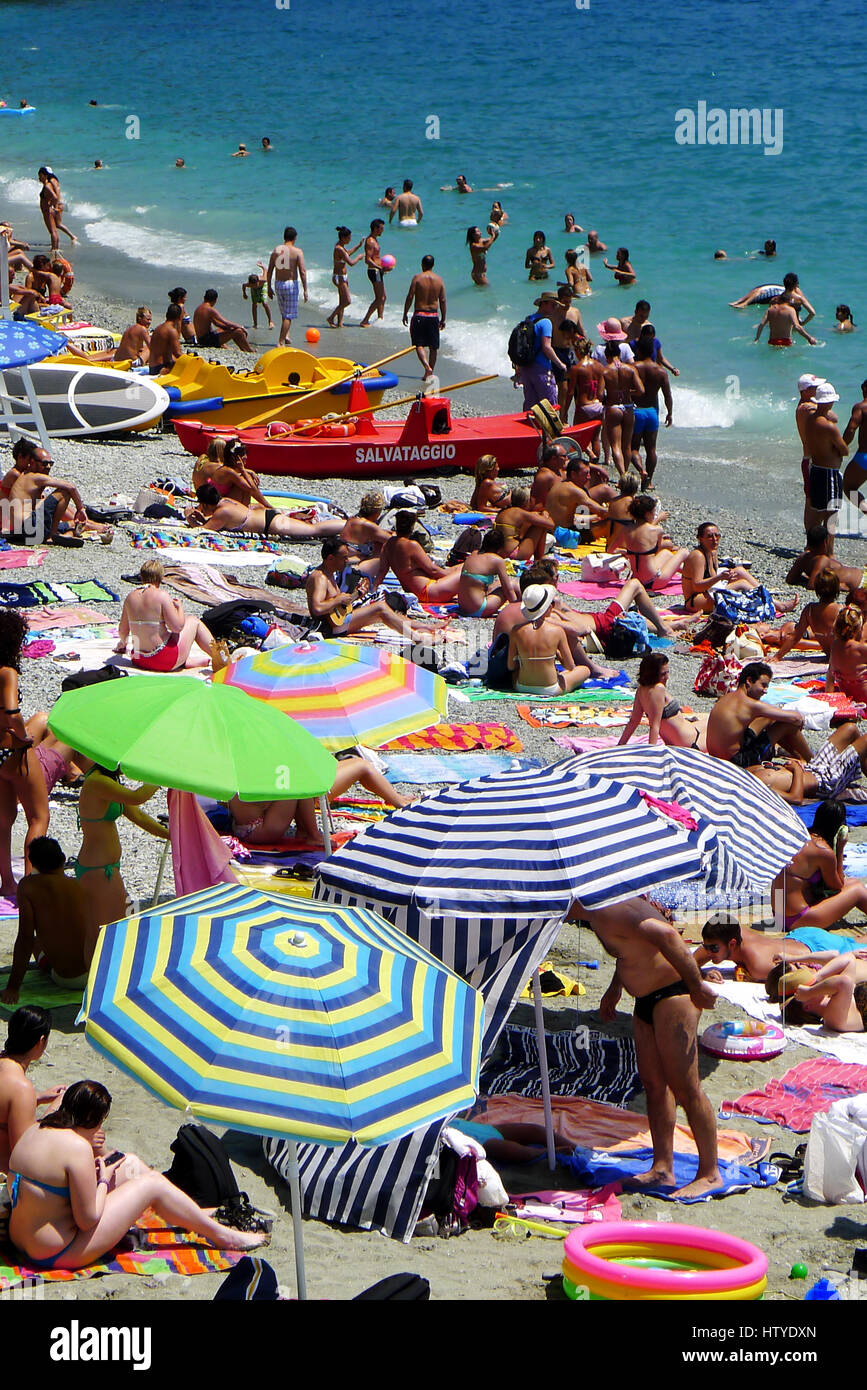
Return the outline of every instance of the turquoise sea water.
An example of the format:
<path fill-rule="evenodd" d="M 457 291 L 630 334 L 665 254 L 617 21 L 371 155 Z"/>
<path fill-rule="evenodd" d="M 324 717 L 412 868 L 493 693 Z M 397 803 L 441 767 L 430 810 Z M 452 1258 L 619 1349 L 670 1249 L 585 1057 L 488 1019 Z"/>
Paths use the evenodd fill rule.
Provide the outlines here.
<path fill-rule="evenodd" d="M 0 95 L 13 107 L 24 96 L 38 108 L 35 116 L 0 119 L 0 205 L 17 226 L 38 234 L 36 167 L 46 161 L 57 171 L 68 200 L 67 223 L 86 238 L 79 269 L 93 283 L 101 263 L 134 303 L 146 291 L 159 311 L 163 288 L 186 282 L 193 304 L 206 283 L 219 285 L 223 312 L 245 319 L 238 286 L 292 221 L 311 271 L 310 323 L 333 305 L 329 256 L 338 221 L 363 232 L 385 187 L 412 176 L 427 213 L 418 230 L 387 229 L 382 246 L 397 256 L 386 325 L 399 330 L 402 296 L 423 252 L 434 253 L 450 297 L 444 354 L 484 371 L 507 371 L 504 345 L 513 322 L 533 304 L 522 261 L 535 227 L 545 230 L 562 278 L 567 210 L 614 248 L 627 245 L 640 280 L 623 291 L 593 257 L 594 295 L 580 303 L 586 327 L 647 297 L 668 358 L 682 369 L 665 455 L 791 475 L 794 383 L 801 370 L 817 370 L 835 382 L 847 407 L 865 374 L 860 337 L 833 334 L 834 306 L 843 299 L 867 326 L 867 291 L 861 249 L 867 121 L 851 53 L 860 47 L 863 10 L 854 0 L 833 0 L 820 8 L 799 0 L 772 8 L 755 0 L 653 4 L 645 0 L 518 3 L 394 0 L 295 0 L 285 9 L 265 0 L 186 0 L 143 6 L 116 0 L 6 0 L 1 13 Z M 820 314 L 810 327 L 822 346 L 776 351 L 752 343 L 758 313 L 729 310 L 726 301 L 793 268 Z M 761 145 L 677 144 L 675 113 L 699 104 L 782 111 L 782 151 L 768 156 Z M 486 224 L 492 198 L 500 197 L 511 219 L 488 256 L 490 289 L 472 287 L 464 233 L 471 223 Z M 380 335 L 350 330 L 327 347 L 370 355 Z M 353 272 L 353 325 L 366 305 L 368 286 L 361 266 Z M 468 197 L 438 191 L 460 171 L 477 191 Z M 749 259 L 767 236 L 778 240 L 778 260 Z M 506 408 L 514 401 L 506 381 L 481 399 Z M 252 153 L 246 161 L 229 157 L 242 139 Z M 130 115 L 140 122 L 139 139 L 126 139 Z M 263 134 L 275 149 L 262 155 Z M 730 259 L 713 262 L 718 246 Z"/>

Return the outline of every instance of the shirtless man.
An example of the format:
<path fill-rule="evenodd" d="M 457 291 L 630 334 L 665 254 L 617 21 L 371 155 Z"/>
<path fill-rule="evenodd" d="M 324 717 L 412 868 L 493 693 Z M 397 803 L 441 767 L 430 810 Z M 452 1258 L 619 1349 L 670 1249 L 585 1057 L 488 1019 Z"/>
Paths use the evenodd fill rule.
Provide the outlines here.
<path fill-rule="evenodd" d="M 810 461 L 806 440 L 806 420 L 815 413 L 816 406 L 814 398 L 816 388 L 823 379 L 811 373 L 804 373 L 799 377 L 798 384 L 799 399 L 795 411 L 795 422 L 801 444 L 802 453 L 801 468 L 805 498 L 804 519 L 805 532 L 809 527 L 807 517 L 809 509 L 809 473 Z"/>
<path fill-rule="evenodd" d="M 622 362 L 619 341 L 606 341 L 604 350 L 605 364 L 602 372 L 605 391 L 604 423 L 608 442 L 617 471 L 622 477 L 627 472 L 629 466 L 634 419 L 633 404 L 645 391 L 644 382 L 632 364 Z"/>
<path fill-rule="evenodd" d="M 792 631 L 779 642 L 776 660 L 781 660 L 809 634 L 815 638 L 825 655 L 829 657 L 835 622 L 842 605 L 837 601 L 840 593 L 840 582 L 838 574 L 834 569 L 827 567 L 817 573 L 813 585 L 818 601 L 805 604 Z"/>
<path fill-rule="evenodd" d="M 409 325 L 411 341 L 424 371 L 423 379 L 427 381 L 433 376 L 440 343 L 440 333 L 446 322 L 446 295 L 442 278 L 433 271 L 435 261 L 433 255 L 427 254 L 421 260 L 421 272 L 414 275 L 408 290 L 403 311 L 403 324 L 407 324 L 410 305 L 414 302 L 413 314 Z"/>
<path fill-rule="evenodd" d="M 153 376 L 165 371 L 171 371 L 183 351 L 183 347 L 180 334 L 180 327 L 183 315 L 183 308 L 177 304 L 170 304 L 166 311 L 166 319 L 150 334 L 150 349 L 148 363 L 149 374 Z"/>
<path fill-rule="evenodd" d="M 826 570 L 832 570 L 837 576 L 841 587 L 853 591 L 861 587 L 863 578 L 863 568 L 843 566 L 831 552 L 831 538 L 825 525 L 812 525 L 807 532 L 805 550 L 795 560 L 786 577 L 786 583 L 792 585 L 802 585 L 808 589 L 814 589 L 818 575 Z"/>
<path fill-rule="evenodd" d="M 87 981 L 89 916 L 80 882 L 65 875 L 66 855 L 56 840 L 43 836 L 33 840 L 29 847 L 29 856 L 34 872 L 19 883 L 18 890 L 18 930 L 13 949 L 12 965 L 7 984 L 0 997 L 4 1004 L 15 1005 L 18 1001 L 20 988 L 32 957 L 40 952 L 46 958 L 54 984 L 70 989 L 83 988 Z"/>
<path fill-rule="evenodd" d="M 557 544 L 568 546 L 577 544 L 575 531 L 587 529 L 593 519 L 607 520 L 607 506 L 592 497 L 588 488 L 591 475 L 589 466 L 579 456 L 573 456 L 567 463 L 565 477 L 552 485 L 546 498 L 546 509 L 555 526 L 554 537 Z M 576 521 L 576 512 L 583 512 L 585 517 Z"/>
<path fill-rule="evenodd" d="M 385 506 L 384 496 L 376 490 L 365 494 L 360 501 L 357 515 L 348 518 L 340 534 L 341 539 L 356 558 L 359 571 L 369 577 L 376 573 L 382 548 L 392 533 L 378 524 Z"/>
<path fill-rule="evenodd" d="M 497 515 L 495 524 L 505 533 L 505 553 L 510 559 L 525 561 L 542 556 L 555 528 L 552 520 L 545 510 L 530 510 L 530 494 L 526 488 L 512 488 L 510 502 Z"/>
<path fill-rule="evenodd" d="M 808 505 L 805 511 L 805 527 L 825 523 L 829 533 L 829 555 L 833 555 L 836 518 L 843 499 L 842 461 L 848 455 L 848 447 L 839 430 L 831 408 L 840 397 L 829 382 L 823 381 L 816 386 L 813 398 L 816 409 L 805 420 L 805 451 L 810 460 L 807 470 Z"/>
<path fill-rule="evenodd" d="M 383 581 L 389 569 L 393 571 L 403 589 L 425 602 L 433 604 L 448 602 L 457 596 L 463 562 L 446 569 L 432 561 L 420 544 L 410 536 L 418 520 L 414 511 L 402 510 L 395 515 L 395 534 L 388 539 L 382 548 L 373 587 L 377 588 Z"/>
<path fill-rule="evenodd" d="M 652 360 L 652 343 L 645 339 L 640 339 L 636 342 L 634 371 L 641 379 L 643 389 L 637 398 L 633 416 L 633 427 L 631 445 L 631 461 L 641 476 L 643 488 L 651 486 L 657 464 L 657 452 L 656 445 L 659 426 L 659 412 L 658 397 L 661 389 L 666 409 L 665 427 L 671 427 L 673 406 L 667 371 L 663 366 Z M 642 470 L 639 450 L 644 444 L 646 468 Z"/>
<path fill-rule="evenodd" d="M 53 542 L 59 535 L 61 527 L 68 529 L 64 522 L 68 507 L 72 504 L 72 521 L 83 525 L 88 520 L 81 496 L 71 481 L 51 477 L 52 459 L 46 450 L 38 449 L 33 454 L 26 471 L 19 471 L 9 491 L 9 511 L 14 520 L 14 529 L 38 540 Z"/>
<path fill-rule="evenodd" d="M 849 421 L 842 435 L 844 443 L 849 446 L 857 434 L 857 450 L 847 465 L 843 478 L 843 489 L 845 496 L 858 506 L 859 511 L 867 514 L 867 499 L 860 490 L 867 476 L 867 380 L 861 382 L 862 400 L 853 405 Z"/>
<path fill-rule="evenodd" d="M 608 245 L 600 241 L 597 230 L 588 230 L 587 241 L 587 249 L 590 254 L 598 254 L 607 252 Z"/>
<path fill-rule="evenodd" d="M 49 257 L 44 254 L 38 254 L 33 257 L 32 267 L 27 276 L 25 282 L 26 287 L 34 290 L 46 297 L 50 306 L 57 306 L 70 307 L 68 301 L 62 297 L 62 277 L 52 272 Z"/>
<path fill-rule="evenodd" d="M 190 525 L 200 525 L 207 531 L 240 531 L 283 539 L 309 540 L 340 534 L 345 522 L 339 519 L 310 523 L 299 520 L 270 508 L 243 504 L 228 497 L 222 497 L 213 483 L 207 483 L 196 489 L 197 505 L 188 511 L 186 519 Z"/>
<path fill-rule="evenodd" d="M 308 291 L 306 267 L 302 250 L 295 245 L 297 232 L 293 226 L 286 226 L 284 230 L 283 243 L 272 250 L 266 273 L 268 298 L 274 299 L 275 290 L 281 314 L 281 326 L 278 338 L 278 346 L 289 346 L 292 322 L 298 314 L 299 280 L 302 289 L 304 302 L 308 302 Z"/>
<path fill-rule="evenodd" d="M 677 1196 L 704 1196 L 720 1188 L 715 1116 L 699 1082 L 697 1032 L 702 1010 L 715 1008 L 716 994 L 702 978 L 696 961 L 675 930 L 652 903 L 635 897 L 610 908 L 590 911 L 576 902 L 568 917 L 572 920 L 586 919 L 604 948 L 616 961 L 614 976 L 600 1003 L 600 1018 L 612 1023 L 624 988 L 635 999 L 633 1033 L 639 1075 L 645 1090 L 648 1120 L 653 1142 L 653 1162 L 649 1171 L 628 1181 L 630 1186 L 659 1185 L 674 1187 L 673 1151 L 677 1104 L 683 1107 L 698 1150 L 698 1167 L 695 1179 L 679 1190 Z"/>
<path fill-rule="evenodd" d="M 860 736 L 857 724 L 848 721 L 835 728 L 820 750 L 805 764 L 794 758 L 787 760 L 783 766 L 757 765 L 749 769 L 752 774 L 792 805 L 802 805 L 808 800 L 831 800 L 841 797 L 863 774 L 867 765 L 867 736 Z M 836 914 L 841 917 L 845 914 L 842 909 Z"/>
<path fill-rule="evenodd" d="M 797 929 L 783 939 L 741 925 L 734 919 L 721 913 L 706 921 L 702 930 L 702 945 L 694 952 L 694 959 L 699 966 L 718 965 L 727 960 L 741 966 L 751 981 L 764 983 L 772 969 L 782 961 L 802 960 L 809 957 L 816 963 L 835 958 L 840 952 L 812 952 L 809 945 L 797 938 Z M 724 976 L 717 970 L 712 969 L 704 971 L 704 979 L 720 983 Z"/>
<path fill-rule="evenodd" d="M 320 565 L 309 571 L 305 585 L 308 605 L 311 616 L 318 621 L 321 632 L 328 636 L 346 635 L 380 622 L 410 640 L 431 636 L 429 629 L 416 630 L 382 599 L 353 608 L 352 596 L 340 588 L 337 580 L 351 565 L 349 546 L 341 536 L 326 539 L 322 545 Z M 369 588 L 369 581 L 364 576 L 354 592 L 364 598 Z"/>
<path fill-rule="evenodd" d="M 204 292 L 203 301 L 194 311 L 193 322 L 197 345 L 201 347 L 223 347 L 230 342 L 234 344 L 242 351 L 249 353 L 254 351 L 249 342 L 245 328 L 224 318 L 215 308 L 218 292 L 214 289 L 208 289 Z"/>
<path fill-rule="evenodd" d="M 373 287 L 374 298 L 359 327 L 367 327 L 375 310 L 379 319 L 383 319 L 386 300 L 384 277 L 385 272 L 381 262 L 381 250 L 378 238 L 384 230 L 385 224 L 381 217 L 370 222 L 370 233 L 365 240 L 364 249 L 364 259 L 368 278 Z"/>
<path fill-rule="evenodd" d="M 545 441 L 540 447 L 540 461 L 530 490 L 530 503 L 532 508 L 540 512 L 547 510 L 547 497 L 554 484 L 565 477 L 565 469 L 568 458 L 566 450 L 550 441 Z"/>
<path fill-rule="evenodd" d="M 402 193 L 396 197 L 391 205 L 389 216 L 390 223 L 393 219 L 396 212 L 399 217 L 399 226 L 417 226 L 423 218 L 423 209 L 420 197 L 413 192 L 413 181 L 409 179 L 404 179 Z"/>
<path fill-rule="evenodd" d="M 804 763 L 809 762 L 812 752 L 802 733 L 804 716 L 798 712 L 763 704 L 763 698 L 772 679 L 771 668 L 765 663 L 757 661 L 746 664 L 739 674 L 737 689 L 719 697 L 708 718 L 706 745 L 708 754 L 747 769 L 770 759 L 775 745 L 779 744 Z"/>
<path fill-rule="evenodd" d="M 792 332 L 796 332 L 811 345 L 816 345 L 817 340 L 807 333 L 801 325 L 796 309 L 782 296 L 778 296 L 771 300 L 757 328 L 754 341 L 758 342 L 766 324 L 769 331 L 769 345 L 776 347 L 787 347 L 793 344 Z"/>
<path fill-rule="evenodd" d="M 554 300 L 546 297 L 544 312 L 552 324 L 552 347 L 562 366 L 553 370 L 558 389 L 558 407 L 562 418 L 567 419 L 568 405 L 574 393 L 573 369 L 577 367 L 576 341 L 585 339 L 585 332 L 579 311 L 573 302 L 573 291 L 569 285 L 559 285 Z M 535 302 L 538 307 L 544 301 L 540 299 Z"/>
<path fill-rule="evenodd" d="M 125 330 L 115 351 L 113 360 L 118 362 L 128 360 L 131 366 L 147 365 L 149 360 L 151 337 L 149 330 L 152 319 L 151 312 L 146 306 L 140 306 L 136 312 L 135 323 Z"/>

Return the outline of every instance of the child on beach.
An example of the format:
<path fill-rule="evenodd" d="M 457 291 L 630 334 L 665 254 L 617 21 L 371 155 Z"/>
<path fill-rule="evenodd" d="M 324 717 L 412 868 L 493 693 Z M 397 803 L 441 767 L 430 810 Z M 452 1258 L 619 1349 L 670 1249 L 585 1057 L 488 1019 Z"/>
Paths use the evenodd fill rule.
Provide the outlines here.
<path fill-rule="evenodd" d="M 271 312 L 265 296 L 266 291 L 265 268 L 261 261 L 257 261 L 260 273 L 252 272 L 242 286 L 242 296 L 246 302 L 248 295 L 246 291 L 250 291 L 252 326 L 254 330 L 258 328 L 257 309 L 261 306 L 267 318 L 269 328 L 273 328 L 273 322 Z"/>

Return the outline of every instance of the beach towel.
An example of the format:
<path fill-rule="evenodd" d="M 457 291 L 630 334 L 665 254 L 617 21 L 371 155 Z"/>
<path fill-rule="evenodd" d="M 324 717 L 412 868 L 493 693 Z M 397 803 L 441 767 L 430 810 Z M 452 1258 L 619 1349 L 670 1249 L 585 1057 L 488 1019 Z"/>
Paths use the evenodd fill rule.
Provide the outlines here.
<path fill-rule="evenodd" d="M 719 1112 L 727 1118 L 734 1114 L 742 1115 L 763 1123 L 774 1123 L 799 1133 L 808 1133 L 814 1114 L 826 1112 L 834 1102 L 867 1092 L 867 1066 L 827 1059 L 813 1059 L 800 1063 L 786 1072 L 783 1077 L 771 1079 L 763 1088 L 745 1093 L 733 1102 L 723 1102 Z"/>
<path fill-rule="evenodd" d="M 605 1150 L 609 1153 L 627 1152 L 652 1145 L 646 1115 L 594 1100 L 576 1097 L 552 1096 L 554 1128 L 574 1145 Z M 545 1123 L 542 1098 L 526 1097 L 511 1093 L 507 1095 L 481 1096 L 470 1114 L 470 1119 L 495 1126 L 510 1121 L 541 1125 Z M 770 1148 L 770 1139 L 752 1140 L 744 1131 L 718 1128 L 718 1142 L 721 1162 L 748 1158 L 752 1163 L 764 1159 Z M 675 1145 L 678 1153 L 695 1155 L 697 1151 L 690 1130 L 679 1123 L 675 1128 Z"/>
<path fill-rule="evenodd" d="M 186 529 L 178 527 L 164 528 L 143 528 L 126 526 L 133 548 L 150 548 L 188 550 L 201 550 L 217 552 L 260 552 L 275 555 L 280 553 L 279 547 L 271 540 L 266 539 L 263 535 L 206 531 L 200 528 Z"/>
<path fill-rule="evenodd" d="M 581 1181 L 593 1189 L 620 1182 L 628 1191 L 630 1176 L 649 1170 L 653 1161 L 653 1147 L 643 1147 L 612 1154 L 578 1146 L 571 1156 L 561 1158 L 561 1162 L 572 1170 Z M 690 1205 L 746 1191 L 753 1187 L 769 1187 L 779 1182 L 779 1169 L 763 1161 L 751 1167 L 732 1160 L 720 1160 L 721 1183 L 719 1188 L 704 1196 L 679 1197 L 674 1190 L 657 1185 L 640 1187 L 642 1192 L 660 1199 Z M 675 1183 L 678 1188 L 694 1180 L 698 1169 L 698 1156 L 675 1151 L 673 1158 Z"/>
<path fill-rule="evenodd" d="M 520 754 L 523 750 L 523 745 L 517 735 L 505 725 L 498 723 L 442 723 L 419 731 L 393 739 L 379 746 L 380 751 L 411 751 L 433 749 L 455 752 L 475 749 L 498 750 Z"/>
<path fill-rule="evenodd" d="M 510 770 L 525 771 L 541 767 L 543 761 L 533 758 L 515 758 L 505 753 L 473 752 L 446 754 L 391 754 L 384 757 L 386 778 L 392 783 L 403 783 L 416 785 L 457 784 L 495 773 Z"/>
<path fill-rule="evenodd" d="M 796 1027 L 786 1025 L 784 1029 L 788 1041 L 820 1052 L 827 1053 L 842 1061 L 867 1065 L 867 1033 L 837 1033 L 818 1023 Z M 779 1027 L 781 1022 L 779 1005 L 767 999 L 764 985 L 737 981 L 711 985 L 717 994 L 741 1008 L 752 1017 L 776 1023 Z"/>
<path fill-rule="evenodd" d="M 518 1217 L 525 1220 L 544 1221 L 567 1226 L 603 1221 L 622 1220 L 622 1210 L 617 1194 L 621 1184 L 614 1184 L 596 1191 L 545 1190 L 510 1196 L 510 1207 L 514 1206 Z"/>
<path fill-rule="evenodd" d="M 845 803 L 846 821 L 848 825 L 853 827 L 867 825 L 867 804 L 863 803 Z M 795 805 L 791 807 L 808 828 L 812 827 L 817 810 L 821 802 L 809 802 L 802 805 Z M 858 852 L 867 850 L 867 846 L 860 844 L 851 846 L 847 845 L 844 851 L 844 866 L 848 871 L 856 872 L 854 869 L 850 870 L 845 858 L 851 850 Z M 863 863 L 861 873 L 867 871 L 867 863 Z"/>
<path fill-rule="evenodd" d="M 573 702 L 562 707 L 538 706 L 531 708 L 524 704 L 516 705 L 517 714 L 533 728 L 563 728 L 571 726 L 625 727 L 629 719 L 629 706 L 621 704 L 610 709 L 600 704 L 578 703 L 573 695 L 559 698 Z M 521 700 L 526 698 L 522 693 Z"/>
<path fill-rule="evenodd" d="M 26 1006 L 39 1006 L 50 1009 L 54 1009 L 69 1006 L 80 1006 L 83 990 L 72 990 L 56 985 L 49 974 L 35 966 L 31 966 L 25 975 L 19 991 L 19 1000 L 17 1004 L 10 1005 L 0 1002 L 0 1011 L 9 1015 L 18 1008 Z M 4 989 L 8 981 L 9 972 L 5 970 L 0 978 L 0 990 Z M 17 915 L 17 907 L 13 914 Z"/>
<path fill-rule="evenodd" d="M 589 600 L 604 600 L 609 602 L 623 587 L 623 582 L 597 583 L 581 579 L 561 581 L 557 584 L 559 591 L 567 596 Z M 660 594 L 670 595 L 682 593 L 681 579 L 677 576 L 660 587 L 649 591 L 652 598 Z M 627 578 L 632 577 L 627 573 Z"/>
<path fill-rule="evenodd" d="M 498 701 L 511 700 L 554 702 L 559 701 L 587 704 L 594 703 L 598 705 L 616 703 L 623 704 L 626 697 L 631 697 L 632 691 L 625 691 L 622 687 L 611 690 L 592 690 L 583 699 L 579 690 L 557 695 L 543 695 L 535 696 L 513 690 L 498 690 L 483 686 L 471 685 L 451 694 L 458 694 L 470 702 Z"/>
<path fill-rule="evenodd" d="M 147 1276 L 162 1281 L 172 1275 L 185 1276 L 223 1272 L 235 1266 L 244 1256 L 244 1251 L 220 1251 L 206 1246 L 197 1235 L 169 1226 L 153 1213 L 147 1212 L 139 1220 L 129 1236 L 99 1262 L 79 1270 L 58 1269 L 35 1271 L 13 1262 L 17 1257 L 12 1250 L 0 1248 L 0 1291 L 11 1289 L 26 1281 L 29 1286 L 44 1282 L 64 1282 L 115 1273 Z"/>
<path fill-rule="evenodd" d="M 74 628 L 92 625 L 101 625 L 104 621 L 104 616 L 94 610 L 83 605 L 68 605 L 54 608 L 42 608 L 36 612 L 27 612 L 28 629 L 32 633 L 54 628 Z"/>
<path fill-rule="evenodd" d="M 211 824 L 193 793 L 169 788 L 167 796 L 172 863 L 176 893 L 179 897 L 222 883 L 237 883 L 237 877 L 230 866 L 232 856 L 230 850 Z"/>
<path fill-rule="evenodd" d="M 159 559 L 164 563 L 171 562 L 202 561 L 211 566 L 219 566 L 233 569 L 243 567 L 270 569 L 273 563 L 273 553 L 267 550 L 231 551 L 222 552 L 204 547 L 184 548 L 180 546 L 168 546 L 160 549 Z"/>
<path fill-rule="evenodd" d="M 579 1096 L 621 1106 L 642 1091 L 638 1076 L 634 1046 L 631 1036 L 610 1037 L 598 1032 L 583 1029 L 578 1032 L 563 1030 L 544 1034 L 551 1094 L 562 1096 Z M 495 1054 L 484 1063 L 479 1083 L 480 1091 L 492 1095 L 512 1093 L 538 1098 L 541 1094 L 538 1040 L 535 1030 L 507 1024 L 500 1037 Z"/>
<path fill-rule="evenodd" d="M 48 552 L 43 548 L 26 548 L 16 549 L 10 548 L 0 551 L 0 570 L 25 567 L 36 567 L 43 564 Z"/>
<path fill-rule="evenodd" d="M 250 599 L 256 601 L 270 602 L 278 612 L 294 617 L 301 615 L 307 616 L 306 598 L 302 595 L 271 586 L 267 587 L 243 583 L 233 575 L 225 575 L 211 565 L 186 564 L 166 565 L 163 583 L 189 597 L 208 606 L 234 599 Z"/>
<path fill-rule="evenodd" d="M 551 734 L 552 742 L 565 749 L 577 754 L 613 747 L 619 745 L 619 737 L 615 735 L 586 736 L 565 734 Z M 632 736 L 630 740 L 630 745 L 648 745 L 648 733 L 639 733 Z"/>

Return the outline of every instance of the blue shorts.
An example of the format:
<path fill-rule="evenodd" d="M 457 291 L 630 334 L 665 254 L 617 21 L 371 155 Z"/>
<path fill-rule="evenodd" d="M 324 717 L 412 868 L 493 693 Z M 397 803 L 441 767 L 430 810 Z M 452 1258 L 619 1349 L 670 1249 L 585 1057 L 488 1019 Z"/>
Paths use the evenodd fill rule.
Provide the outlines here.
<path fill-rule="evenodd" d="M 861 469 L 863 473 L 867 474 L 867 452 L 861 451 L 857 451 L 852 457 L 850 462 L 855 464 Z"/>
<path fill-rule="evenodd" d="M 657 433 L 659 429 L 659 410 L 654 407 L 636 407 L 634 411 L 634 419 L 632 439 L 634 444 L 646 433 Z"/>
<path fill-rule="evenodd" d="M 790 938 L 795 939 L 808 946 L 811 952 L 818 952 L 835 951 L 839 953 L 851 952 L 861 948 L 861 944 L 850 937 L 834 934 L 821 928 L 811 927 L 801 927 L 795 929 L 788 934 Z"/>

